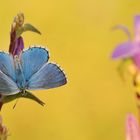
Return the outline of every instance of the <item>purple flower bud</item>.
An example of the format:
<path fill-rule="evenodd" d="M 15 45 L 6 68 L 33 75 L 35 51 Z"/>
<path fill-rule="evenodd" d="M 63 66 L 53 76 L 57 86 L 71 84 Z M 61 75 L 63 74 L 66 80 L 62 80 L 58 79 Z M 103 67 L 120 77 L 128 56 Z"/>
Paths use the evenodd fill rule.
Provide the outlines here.
<path fill-rule="evenodd" d="M 9 53 L 10 53 L 14 56 L 15 55 L 19 55 L 22 50 L 24 49 L 24 45 L 23 38 L 21 36 L 18 38 L 16 38 L 16 32 L 15 31 L 11 33 L 10 45 L 9 49 Z"/>
<path fill-rule="evenodd" d="M 20 13 L 18 14 L 17 15 L 14 19 L 13 23 L 12 24 L 10 36 L 10 40 L 9 53 L 10 53 L 14 56 L 15 55 L 19 55 L 22 50 L 24 49 L 24 44 L 23 39 L 20 35 L 18 38 L 16 33 L 19 27 L 20 28 L 21 28 L 24 22 L 24 15 L 21 13 Z"/>
<path fill-rule="evenodd" d="M 12 54 L 15 55 L 19 55 L 20 53 L 24 48 L 24 44 L 23 39 L 22 37 L 18 37 L 20 38 L 16 39 L 14 48 Z"/>

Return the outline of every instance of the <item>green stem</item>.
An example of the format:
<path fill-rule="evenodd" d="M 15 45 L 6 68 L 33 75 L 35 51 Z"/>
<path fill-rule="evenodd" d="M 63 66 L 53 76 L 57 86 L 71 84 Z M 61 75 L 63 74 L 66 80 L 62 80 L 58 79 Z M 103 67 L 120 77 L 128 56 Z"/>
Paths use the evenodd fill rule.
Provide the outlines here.
<path fill-rule="evenodd" d="M 37 97 L 31 93 L 27 91 L 24 92 L 26 93 L 21 93 L 21 92 L 17 94 L 6 96 L 3 97 L 2 101 L 3 103 L 7 103 L 16 99 L 21 98 L 25 98 L 30 99 L 38 103 L 43 106 L 46 104 Z"/>

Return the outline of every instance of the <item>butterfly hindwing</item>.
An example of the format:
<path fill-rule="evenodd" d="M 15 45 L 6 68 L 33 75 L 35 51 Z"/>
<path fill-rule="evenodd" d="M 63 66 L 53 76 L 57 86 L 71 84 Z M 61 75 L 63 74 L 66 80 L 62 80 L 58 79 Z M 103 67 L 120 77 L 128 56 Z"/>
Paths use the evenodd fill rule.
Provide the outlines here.
<path fill-rule="evenodd" d="M 12 56 L 7 53 L 1 52 L 0 53 L 0 70 L 5 74 L 15 81 L 16 77 L 15 76 L 14 68 L 14 64 Z"/>
<path fill-rule="evenodd" d="M 5 95 L 10 95 L 18 93 L 20 91 L 19 88 L 18 88 L 16 83 L 9 77 L 1 71 L 0 72 L 0 94 Z"/>
<path fill-rule="evenodd" d="M 38 47 L 35 47 L 31 48 L 27 49 L 29 50 L 24 51 L 21 57 L 21 61 L 23 69 L 24 77 L 25 75 L 25 80 L 29 80 L 31 76 L 35 73 L 48 61 L 49 57 L 48 51 L 46 49 Z"/>
<path fill-rule="evenodd" d="M 46 62 L 42 68 L 31 77 L 27 85 L 27 89 L 33 90 L 42 89 L 46 89 L 58 87 L 63 85 L 66 84 L 67 81 L 65 75 L 61 69 L 55 64 L 49 63 L 47 64 Z"/>

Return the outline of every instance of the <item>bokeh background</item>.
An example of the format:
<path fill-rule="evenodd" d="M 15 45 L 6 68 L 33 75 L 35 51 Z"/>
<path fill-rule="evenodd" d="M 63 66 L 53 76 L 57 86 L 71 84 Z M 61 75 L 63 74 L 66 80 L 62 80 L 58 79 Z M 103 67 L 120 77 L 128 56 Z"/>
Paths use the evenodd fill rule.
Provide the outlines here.
<path fill-rule="evenodd" d="M 119 24 L 123 24 L 128 26 L 133 35 L 133 20 L 135 15 L 140 13 L 140 0 L 97 0 L 28 0 L 0 0 L 0 50 L 4 50 L 7 51 L 9 46 L 9 35 L 11 23 L 15 15 L 19 12 L 24 12 L 26 18 L 25 22 L 31 23 L 41 31 L 42 35 L 35 34 L 28 32 L 23 35 L 26 47 L 35 44 L 40 44 L 45 46 L 49 49 L 51 54 L 50 61 L 57 62 L 65 71 L 67 73 L 68 81 L 67 85 L 59 88 L 42 91 L 37 91 L 33 93 L 46 102 L 46 106 L 42 107 L 30 100 L 24 99 L 20 99 L 14 111 L 12 108 L 16 101 L 14 101 L 5 105 L 1 113 L 5 124 L 9 128 L 10 134 L 9 140 L 113 140 L 125 140 L 125 119 L 127 113 L 131 112 L 137 115 L 136 103 L 135 102 L 134 91 L 129 75 L 125 83 L 120 78 L 116 70 L 118 63 L 111 60 L 111 53 L 115 45 L 127 39 L 126 35 L 120 31 L 111 31 L 112 27 Z"/>

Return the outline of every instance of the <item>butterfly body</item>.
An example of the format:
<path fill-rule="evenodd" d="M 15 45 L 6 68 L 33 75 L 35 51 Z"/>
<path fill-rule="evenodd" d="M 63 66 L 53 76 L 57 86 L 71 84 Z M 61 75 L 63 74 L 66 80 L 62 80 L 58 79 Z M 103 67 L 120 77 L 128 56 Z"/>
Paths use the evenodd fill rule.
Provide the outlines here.
<path fill-rule="evenodd" d="M 4 96 L 6 103 L 9 95 L 9 100 L 16 98 L 22 97 L 33 98 L 33 100 L 40 101 L 35 96 L 31 94 L 28 90 L 40 90 L 58 87 L 64 85 L 67 81 L 65 75 L 61 69 L 57 65 L 52 63 L 48 63 L 49 55 L 47 50 L 43 48 L 37 47 L 32 47 L 34 48 L 30 48 L 22 53 L 20 56 L 13 56 L 9 54 L 1 52 L 0 53 L 0 94 L 4 95 Z"/>
<path fill-rule="evenodd" d="M 20 90 L 24 90 L 25 89 L 25 85 L 26 83 L 25 82 L 25 78 L 23 72 L 22 66 L 21 65 L 20 58 L 17 56 L 15 56 L 14 59 L 15 70 L 16 80 L 17 86 L 18 86 Z"/>

